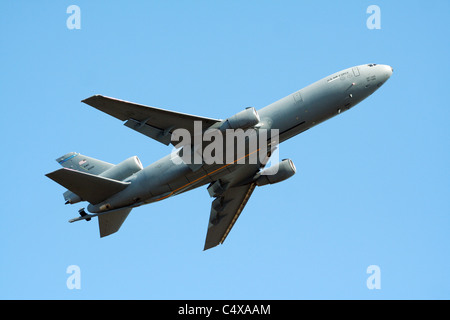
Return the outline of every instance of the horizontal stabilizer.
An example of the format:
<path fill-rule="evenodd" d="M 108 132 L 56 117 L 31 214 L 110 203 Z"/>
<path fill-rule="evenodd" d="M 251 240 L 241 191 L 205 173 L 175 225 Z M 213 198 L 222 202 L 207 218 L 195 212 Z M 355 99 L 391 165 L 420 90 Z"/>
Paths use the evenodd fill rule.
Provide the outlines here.
<path fill-rule="evenodd" d="M 81 199 L 85 200 L 93 204 L 97 204 L 103 201 L 126 188 L 130 183 L 123 182 L 78 171 L 66 168 L 62 168 L 46 175 L 48 177 L 81 197 Z"/>
<path fill-rule="evenodd" d="M 100 237 L 104 237 L 114 233 L 118 231 L 132 209 L 133 208 L 124 208 L 116 210 L 98 216 L 99 224 Z"/>

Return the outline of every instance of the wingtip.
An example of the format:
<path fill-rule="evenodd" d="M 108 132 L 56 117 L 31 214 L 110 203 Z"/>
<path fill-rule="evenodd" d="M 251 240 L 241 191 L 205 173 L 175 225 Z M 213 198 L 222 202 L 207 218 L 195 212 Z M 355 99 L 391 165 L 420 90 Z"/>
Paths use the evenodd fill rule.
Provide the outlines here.
<path fill-rule="evenodd" d="M 205 247 L 204 245 L 203 251 L 206 251 L 215 247 L 216 247 L 222 243 L 218 243 L 216 244 L 205 244 Z"/>
<path fill-rule="evenodd" d="M 80 101 L 87 104 L 89 104 L 88 102 L 91 100 L 101 97 L 103 97 L 103 95 L 98 94 L 94 94 L 96 95 L 93 95 L 89 97 L 82 100 Z"/>

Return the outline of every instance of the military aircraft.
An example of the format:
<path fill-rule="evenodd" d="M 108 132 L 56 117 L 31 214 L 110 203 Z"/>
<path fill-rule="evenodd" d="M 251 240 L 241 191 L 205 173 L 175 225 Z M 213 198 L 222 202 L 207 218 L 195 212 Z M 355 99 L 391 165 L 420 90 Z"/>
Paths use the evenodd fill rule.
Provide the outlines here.
<path fill-rule="evenodd" d="M 224 120 L 195 116 L 142 105 L 99 95 L 92 96 L 81 101 L 124 122 L 124 125 L 163 144 L 177 146 L 174 152 L 144 168 L 136 155 L 116 165 L 73 152 L 68 153 L 56 160 L 63 168 L 45 175 L 69 190 L 63 194 L 67 204 L 74 204 L 83 201 L 89 202 L 87 214 L 83 207 L 79 211 L 79 216 L 68 221 L 74 222 L 98 217 L 101 238 L 117 232 L 133 208 L 146 204 L 162 200 L 205 185 L 210 196 L 214 198 L 211 206 L 204 251 L 224 242 L 256 187 L 280 182 L 294 175 L 297 170 L 291 160 L 286 159 L 266 168 L 267 161 L 280 143 L 314 126 L 351 108 L 369 96 L 388 80 L 394 71 L 389 65 L 365 64 L 346 69 L 326 77 L 259 110 L 248 108 Z M 223 146 L 216 147 L 213 153 L 223 160 L 226 154 L 234 154 L 225 161 L 209 161 L 201 153 L 220 140 Z M 239 155 L 236 145 L 225 146 L 225 141 L 244 141 L 244 152 Z M 261 142 L 250 148 L 249 143 L 251 136 L 245 134 L 251 131 Z M 181 137 L 180 132 L 190 134 L 193 139 L 184 138 L 184 143 L 178 143 Z M 244 136 L 230 136 L 229 130 L 242 131 Z M 259 154 L 253 161 L 241 161 L 250 159 L 251 154 Z M 224 138 L 218 139 L 219 134 L 223 134 Z M 208 132 L 213 134 L 205 138 Z"/>

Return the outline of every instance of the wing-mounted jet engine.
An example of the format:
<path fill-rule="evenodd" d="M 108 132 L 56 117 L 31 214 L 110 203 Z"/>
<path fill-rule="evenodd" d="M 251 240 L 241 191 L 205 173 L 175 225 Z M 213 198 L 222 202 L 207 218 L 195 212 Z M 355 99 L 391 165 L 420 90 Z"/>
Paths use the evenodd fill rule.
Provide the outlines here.
<path fill-rule="evenodd" d="M 296 173 L 296 169 L 294 163 L 289 159 L 283 159 L 282 161 L 270 167 L 263 170 L 256 175 L 254 179 L 256 185 L 261 186 L 270 184 L 274 184 L 285 180 L 291 177 Z"/>
<path fill-rule="evenodd" d="M 259 115 L 254 107 L 249 107 L 242 111 L 241 111 L 227 119 L 223 121 L 220 125 L 219 130 L 224 131 L 227 129 L 245 129 L 256 126 L 260 121 Z"/>
<path fill-rule="evenodd" d="M 216 138 L 216 134 L 219 133 L 223 139 L 235 139 L 239 137 L 233 134 L 235 134 L 234 130 L 238 131 L 237 135 L 248 129 L 255 128 L 260 122 L 260 116 L 254 107 L 249 107 L 224 120 L 221 120 L 208 127 L 203 127 L 202 131 L 194 132 L 194 136 L 189 139 L 182 139 L 183 143 L 187 140 L 190 143 L 186 143 L 183 147 L 190 148 L 189 156 L 182 156 L 183 160 L 188 159 L 185 162 L 192 171 L 195 172 L 205 164 L 205 158 L 202 156 L 205 149 L 213 140 L 217 145 Z M 223 158 L 216 162 L 225 163 L 227 158 L 226 154 L 236 155 L 235 145 L 234 142 L 229 144 L 221 140 L 223 142 L 221 145 Z M 178 138 L 174 138 L 178 141 Z"/>

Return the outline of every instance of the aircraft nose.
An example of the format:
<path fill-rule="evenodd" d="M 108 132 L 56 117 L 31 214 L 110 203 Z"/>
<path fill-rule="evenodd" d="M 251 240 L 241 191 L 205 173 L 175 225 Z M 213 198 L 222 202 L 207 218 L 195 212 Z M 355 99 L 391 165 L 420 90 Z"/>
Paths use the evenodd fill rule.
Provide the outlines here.
<path fill-rule="evenodd" d="M 386 80 L 390 78 L 393 73 L 393 68 L 391 66 L 387 65 L 382 65 L 381 68 L 382 66 L 382 71 L 386 77 Z"/>
<path fill-rule="evenodd" d="M 391 76 L 393 72 L 393 68 L 391 66 L 387 65 L 377 65 L 378 68 L 376 70 L 377 78 L 379 78 L 382 82 L 383 83 L 388 80 Z"/>

